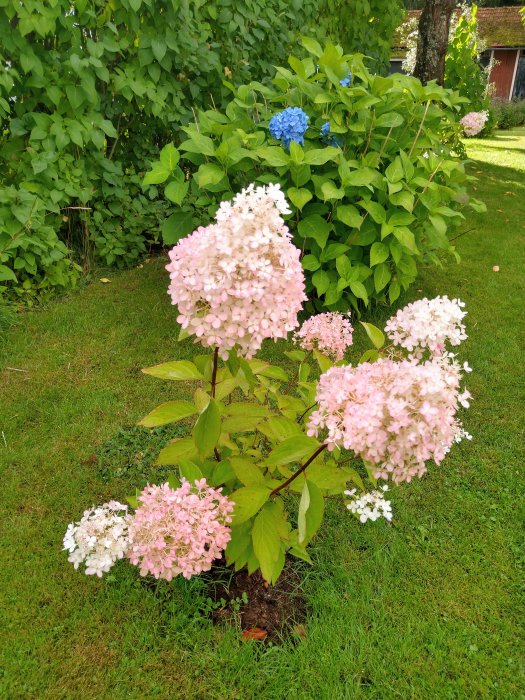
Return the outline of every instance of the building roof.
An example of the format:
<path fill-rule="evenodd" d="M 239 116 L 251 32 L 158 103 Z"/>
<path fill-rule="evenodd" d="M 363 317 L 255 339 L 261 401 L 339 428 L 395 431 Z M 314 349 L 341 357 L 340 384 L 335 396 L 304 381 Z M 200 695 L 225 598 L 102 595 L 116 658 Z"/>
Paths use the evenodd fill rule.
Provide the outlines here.
<path fill-rule="evenodd" d="M 512 6 L 510 7 L 479 7 L 477 11 L 478 31 L 480 37 L 488 48 L 500 48 L 525 47 L 525 29 L 520 16 L 520 6 Z M 392 53 L 393 57 L 404 56 L 406 46 L 400 26 L 395 36 Z M 406 13 L 402 26 L 412 18 L 419 19 L 422 10 L 413 10 Z"/>

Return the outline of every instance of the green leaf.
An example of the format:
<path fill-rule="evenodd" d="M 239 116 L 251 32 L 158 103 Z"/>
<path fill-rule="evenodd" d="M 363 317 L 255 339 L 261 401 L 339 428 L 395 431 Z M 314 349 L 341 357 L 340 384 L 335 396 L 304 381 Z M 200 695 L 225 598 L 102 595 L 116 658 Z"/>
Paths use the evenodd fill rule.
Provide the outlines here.
<path fill-rule="evenodd" d="M 320 268 L 321 264 L 315 255 L 311 254 L 306 254 L 308 255 L 303 256 L 301 260 L 302 265 L 305 270 L 314 271 L 318 270 Z"/>
<path fill-rule="evenodd" d="M 321 191 L 323 195 L 324 201 L 335 199 L 342 199 L 345 195 L 345 190 L 342 188 L 338 188 L 333 181 L 329 180 L 321 184 Z"/>
<path fill-rule="evenodd" d="M 391 278 L 391 271 L 389 267 L 386 263 L 381 263 L 375 268 L 374 273 L 374 284 L 376 292 L 380 292 L 387 285 Z"/>
<path fill-rule="evenodd" d="M 164 193 L 167 198 L 171 201 L 175 202 L 176 204 L 181 205 L 188 191 L 189 183 L 186 181 L 178 182 L 180 181 L 171 181 L 166 187 Z"/>
<path fill-rule="evenodd" d="M 161 62 L 165 55 L 167 50 L 167 47 L 165 41 L 159 38 L 153 38 L 151 41 L 151 46 L 153 54 L 158 62 Z"/>
<path fill-rule="evenodd" d="M 326 221 L 325 219 L 318 214 L 313 214 L 301 220 L 298 225 L 298 231 L 300 236 L 304 238 L 313 238 L 322 250 L 325 247 L 332 228 Z"/>
<path fill-rule="evenodd" d="M 358 209 L 352 205 L 341 205 L 337 207 L 335 218 L 352 228 L 359 228 L 363 221 L 363 217 L 359 213 Z"/>
<path fill-rule="evenodd" d="M 186 437 L 187 438 L 177 439 L 173 441 L 160 452 L 156 462 L 157 465 L 175 465 L 179 463 L 181 459 L 195 459 L 198 455 L 198 451 L 192 438 Z"/>
<path fill-rule="evenodd" d="M 380 115 L 376 120 L 374 124 L 378 127 L 396 127 L 401 125 L 404 121 L 403 117 L 401 114 L 394 112 L 391 112 Z"/>
<path fill-rule="evenodd" d="M 308 486 L 308 481 L 305 480 L 299 505 L 298 514 L 298 539 L 299 543 L 303 543 L 306 538 L 306 513 L 310 505 L 310 494 Z"/>
<path fill-rule="evenodd" d="M 356 297 L 362 299 L 368 306 L 368 295 L 366 289 L 362 283 L 362 282 L 357 281 L 349 283 L 350 288 L 352 292 Z"/>
<path fill-rule="evenodd" d="M 176 243 L 194 230 L 195 224 L 191 212 L 190 212 L 180 210 L 175 212 L 167 219 L 163 223 L 162 228 L 163 242 L 167 245 L 172 245 Z"/>
<path fill-rule="evenodd" d="M 226 175 L 225 171 L 218 165 L 214 163 L 205 163 L 200 166 L 198 172 L 196 173 L 196 177 L 199 187 L 206 189 L 207 186 L 211 185 L 213 186 L 218 184 Z"/>
<path fill-rule="evenodd" d="M 287 357 L 293 361 L 298 362 L 303 362 L 306 356 L 306 352 L 301 350 L 293 350 L 291 351 L 285 351 L 284 353 Z"/>
<path fill-rule="evenodd" d="M 176 400 L 163 403 L 151 412 L 138 423 L 146 427 L 155 427 L 183 419 L 197 412 L 197 410 L 193 403 L 188 401 Z"/>
<path fill-rule="evenodd" d="M 410 250 L 413 254 L 418 254 L 419 252 L 417 248 L 415 240 L 414 235 L 408 228 L 403 226 L 404 227 L 396 227 L 393 232 L 396 239 L 404 246 Z"/>
<path fill-rule="evenodd" d="M 187 360 L 178 360 L 169 362 L 143 369 L 143 373 L 163 379 L 167 379 L 176 381 L 185 380 L 191 380 L 204 379 L 203 375 L 198 369 L 194 363 Z"/>
<path fill-rule="evenodd" d="M 201 470 L 195 463 L 190 460 L 186 459 L 181 459 L 179 463 L 179 469 L 181 476 L 192 484 L 194 484 L 196 480 L 201 480 L 204 476 Z"/>
<path fill-rule="evenodd" d="M 17 278 L 14 272 L 9 268 L 5 265 L 0 265 L 0 281 L 12 281 L 17 282 Z"/>
<path fill-rule="evenodd" d="M 305 483 L 305 488 L 308 494 L 307 500 L 305 497 L 304 510 L 304 522 L 300 522 L 298 517 L 299 534 L 298 539 L 300 545 L 304 546 L 309 543 L 319 528 L 322 522 L 324 511 L 324 499 L 320 490 L 316 484 L 307 479 Z M 301 499 L 302 504 L 305 491 L 303 488 L 303 494 Z M 301 517 L 301 503 L 298 510 Z M 306 506 L 306 499 L 308 502 Z"/>
<path fill-rule="evenodd" d="M 281 549 L 281 535 L 283 515 L 281 511 L 275 502 L 265 503 L 263 508 L 255 519 L 252 531 L 252 541 L 255 554 L 259 562 L 262 575 L 266 581 L 271 582 L 274 577 L 274 570 L 278 562 L 279 556 Z"/>
<path fill-rule="evenodd" d="M 378 264 L 383 262 L 389 257 L 390 253 L 389 248 L 381 242 L 376 242 L 372 244 L 370 251 L 370 265 L 371 267 Z"/>
<path fill-rule="evenodd" d="M 221 430 L 221 418 L 219 409 L 215 399 L 211 399 L 207 406 L 200 415 L 194 427 L 193 432 L 194 442 L 202 458 L 207 457 L 213 450 L 216 446 L 220 436 Z"/>
<path fill-rule="evenodd" d="M 235 503 L 235 507 L 233 513 L 233 525 L 236 526 L 248 520 L 259 511 L 262 506 L 268 501 L 271 493 L 271 489 L 261 486 L 254 485 L 241 488 L 229 495 L 229 499 Z"/>
<path fill-rule="evenodd" d="M 330 160 L 333 160 L 341 154 L 341 149 L 330 146 L 328 146 L 322 149 L 315 149 L 304 152 L 304 163 L 310 165 L 322 165 L 326 163 Z"/>
<path fill-rule="evenodd" d="M 222 431 L 225 433 L 253 432 L 264 419 L 264 417 L 249 414 L 247 415 L 236 415 L 225 418 L 222 424 Z"/>
<path fill-rule="evenodd" d="M 298 461 L 307 455 L 311 456 L 319 446 L 318 441 L 303 434 L 298 434 L 287 439 L 271 451 L 265 462 L 270 466 L 276 466 Z"/>
<path fill-rule="evenodd" d="M 385 342 L 385 337 L 382 331 L 373 324 L 360 321 L 361 324 L 364 328 L 367 334 L 374 346 L 378 349 L 382 348 Z"/>
<path fill-rule="evenodd" d="M 287 191 L 287 195 L 291 202 L 300 210 L 304 207 L 306 203 L 312 199 L 313 195 L 308 189 L 302 188 L 290 187 Z"/>
<path fill-rule="evenodd" d="M 285 166 L 290 165 L 290 158 L 283 148 L 278 146 L 271 146 L 269 147 L 261 147 L 256 150 L 256 154 L 267 164 L 274 167 Z"/>
<path fill-rule="evenodd" d="M 360 203 L 363 208 L 368 211 L 373 220 L 377 223 L 384 223 L 386 220 L 386 212 L 383 206 L 377 202 L 373 201 L 361 201 Z"/>
<path fill-rule="evenodd" d="M 312 277 L 312 281 L 316 289 L 319 296 L 320 296 L 326 292 L 330 284 L 330 278 L 328 274 L 325 270 L 319 269 L 321 270 L 316 271 Z"/>
<path fill-rule="evenodd" d="M 376 179 L 377 171 L 368 167 L 362 167 L 358 169 L 350 172 L 345 178 L 344 185 L 347 186 L 369 186 Z"/>
<path fill-rule="evenodd" d="M 301 37 L 301 42 L 304 48 L 310 53 L 314 55 L 319 58 L 323 54 L 323 50 L 320 44 L 316 40 L 306 36 Z"/>
<path fill-rule="evenodd" d="M 326 372 L 329 369 L 333 366 L 332 360 L 326 356 L 316 349 L 314 349 L 313 354 L 317 362 L 322 373 Z"/>
<path fill-rule="evenodd" d="M 389 287 L 389 295 L 390 303 L 395 302 L 399 297 L 401 292 L 401 288 L 399 283 L 395 278 L 391 283 Z"/>
<path fill-rule="evenodd" d="M 190 139 L 185 141 L 180 145 L 180 149 L 188 152 L 201 154 L 207 156 L 215 156 L 215 147 L 212 139 L 194 130 L 191 133 Z"/>
<path fill-rule="evenodd" d="M 281 368 L 277 366 L 269 365 L 256 374 L 283 382 L 287 382 L 289 379 L 288 374 Z"/>
<path fill-rule="evenodd" d="M 340 255 L 336 260 L 336 267 L 337 271 L 341 277 L 345 279 L 349 277 L 351 273 L 351 263 L 347 255 Z"/>
<path fill-rule="evenodd" d="M 152 184 L 160 184 L 166 181 L 170 175 L 171 171 L 159 162 L 158 162 L 153 165 L 152 170 L 149 171 L 145 176 L 142 183 L 143 187 Z"/>
<path fill-rule="evenodd" d="M 229 461 L 236 476 L 245 486 L 258 485 L 264 485 L 265 480 L 261 470 L 257 466 L 255 463 L 244 457 L 231 456 Z"/>
<path fill-rule="evenodd" d="M 169 143 L 161 150 L 160 155 L 160 160 L 161 164 L 171 172 L 175 169 L 179 161 L 180 157 L 179 151 L 175 147 L 173 143 Z"/>

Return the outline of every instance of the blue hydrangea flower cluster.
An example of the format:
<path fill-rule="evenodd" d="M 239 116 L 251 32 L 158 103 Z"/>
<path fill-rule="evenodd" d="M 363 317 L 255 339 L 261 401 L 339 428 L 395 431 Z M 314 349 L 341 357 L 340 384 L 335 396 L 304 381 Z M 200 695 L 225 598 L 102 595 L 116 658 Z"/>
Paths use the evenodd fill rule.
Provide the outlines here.
<path fill-rule="evenodd" d="M 346 77 L 340 80 L 340 85 L 343 87 L 348 87 L 350 86 L 352 82 L 353 74 L 349 72 Z"/>
<path fill-rule="evenodd" d="M 270 134 L 277 140 L 281 140 L 285 147 L 289 148 L 291 142 L 294 141 L 299 144 L 304 144 L 304 135 L 308 126 L 309 117 L 301 108 L 295 107 L 289 107 L 277 114 L 270 120 L 269 126 Z"/>
<path fill-rule="evenodd" d="M 330 122 L 328 121 L 322 125 L 321 129 L 320 134 L 324 142 L 330 145 L 342 147 L 342 139 L 338 137 L 331 134 L 330 129 Z"/>

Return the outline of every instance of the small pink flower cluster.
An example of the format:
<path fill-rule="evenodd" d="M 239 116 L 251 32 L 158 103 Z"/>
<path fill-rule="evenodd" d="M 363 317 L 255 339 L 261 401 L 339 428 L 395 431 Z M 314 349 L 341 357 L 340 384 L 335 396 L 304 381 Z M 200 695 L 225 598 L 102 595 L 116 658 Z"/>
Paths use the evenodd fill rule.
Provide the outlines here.
<path fill-rule="evenodd" d="M 108 572 L 117 560 L 121 559 L 126 555 L 129 544 L 129 527 L 131 520 L 127 506 L 115 501 L 111 501 L 103 505 L 84 512 L 82 519 L 78 522 L 69 524 L 63 541 L 64 549 L 69 552 L 68 561 L 74 564 L 76 570 L 83 561 L 86 567 L 85 571 L 87 575 L 96 575 L 100 578 L 104 572 Z"/>
<path fill-rule="evenodd" d="M 469 137 L 475 136 L 482 131 L 488 119 L 489 115 L 488 111 L 485 110 L 480 112 L 470 112 L 463 117 L 459 122 L 463 126 L 464 134 Z"/>
<path fill-rule="evenodd" d="M 387 479 L 390 474 L 395 483 L 411 480 L 415 476 L 421 477 L 426 470 L 425 461 L 432 459 L 439 464 L 452 444 L 461 436 L 461 425 L 456 417 L 459 403 L 468 407 L 469 392 L 460 393 L 461 367 L 451 356 L 445 355 L 440 358 L 419 364 L 416 360 L 395 361 L 390 359 L 381 359 L 372 364 L 364 363 L 357 366 L 333 367 L 320 377 L 317 394 L 318 409 L 309 417 L 308 434 L 316 437 L 323 428 L 329 432 L 325 441 L 330 449 L 339 446 L 353 451 L 373 466 L 375 477 Z"/>
<path fill-rule="evenodd" d="M 255 188 L 251 185 L 234 198 L 233 202 L 222 202 L 216 215 L 216 223 L 200 228 L 177 244 L 169 253 L 171 262 L 165 267 L 170 273 L 169 294 L 179 310 L 178 322 L 204 346 L 218 346 L 222 358 L 226 360 L 230 349 L 237 345 L 241 354 L 249 358 L 259 349 L 265 338 L 282 338 L 297 326 L 297 315 L 306 299 L 304 277 L 300 259 L 300 250 L 293 245 L 289 231 L 281 215 L 291 212 L 278 184 Z"/>
<path fill-rule="evenodd" d="M 398 345 L 406 349 L 411 356 L 421 358 L 427 349 L 433 357 L 444 353 L 446 341 L 453 346 L 458 346 L 467 336 L 464 325 L 462 321 L 466 314 L 463 310 L 465 303 L 457 299 L 450 300 L 447 296 L 439 296 L 430 300 L 425 298 L 412 303 L 399 310 L 386 324 L 385 331 L 394 345 Z"/>
<path fill-rule="evenodd" d="M 294 341 L 307 350 L 316 349 L 337 361 L 343 359 L 346 350 L 352 343 L 353 328 L 349 319 L 339 312 L 328 312 L 313 316 L 302 324 L 301 329 L 294 334 Z"/>
<path fill-rule="evenodd" d="M 227 524 L 232 521 L 230 514 L 235 505 L 219 491 L 208 486 L 205 479 L 195 481 L 195 487 L 185 480 L 177 490 L 171 488 L 168 483 L 158 486 L 146 486 L 138 498 L 140 505 L 137 509 L 130 527 L 131 544 L 128 555 L 131 562 L 139 566 L 141 575 L 152 574 L 155 578 L 169 580 L 180 573 L 188 580 L 194 575 L 210 569 L 214 559 L 220 558 L 231 537 L 231 531 Z"/>

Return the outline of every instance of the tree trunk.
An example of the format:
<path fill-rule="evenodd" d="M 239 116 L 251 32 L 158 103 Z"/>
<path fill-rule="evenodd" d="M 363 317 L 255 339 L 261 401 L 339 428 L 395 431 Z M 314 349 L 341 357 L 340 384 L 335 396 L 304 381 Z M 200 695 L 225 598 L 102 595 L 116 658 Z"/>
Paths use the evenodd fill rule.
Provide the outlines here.
<path fill-rule="evenodd" d="M 451 17 L 456 4 L 456 0 L 425 0 L 419 23 L 419 33 L 418 44 L 414 74 L 424 85 L 431 80 L 436 80 L 441 86 L 444 80 L 445 60 L 448 42 Z"/>

